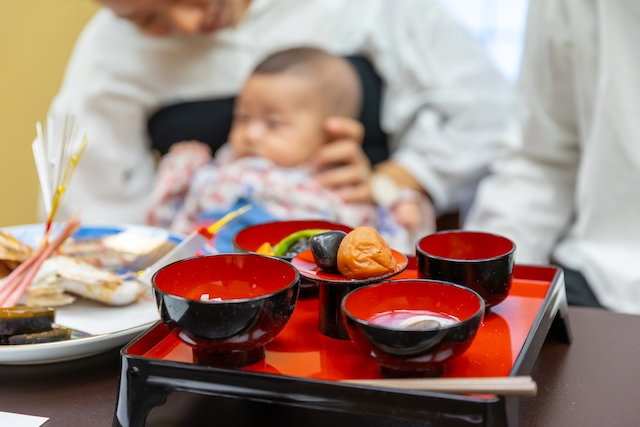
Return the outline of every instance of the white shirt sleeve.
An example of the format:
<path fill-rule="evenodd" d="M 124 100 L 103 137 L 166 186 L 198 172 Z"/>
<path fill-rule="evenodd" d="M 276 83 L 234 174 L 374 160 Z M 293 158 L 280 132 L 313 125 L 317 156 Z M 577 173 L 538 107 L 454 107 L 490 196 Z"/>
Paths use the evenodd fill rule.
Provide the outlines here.
<path fill-rule="evenodd" d="M 153 184 L 154 164 L 149 148 L 146 126 L 147 107 L 150 103 L 145 84 L 126 72 L 144 59 L 137 56 L 138 49 L 132 45 L 128 33 L 136 30 L 124 20 L 117 20 L 110 11 L 102 10 L 94 17 L 80 36 L 69 61 L 62 86 L 50 109 L 50 113 L 58 115 L 73 114 L 77 116 L 80 130 L 88 136 L 87 150 L 78 165 L 56 218 L 62 220 L 81 209 L 81 218 L 88 218 L 92 221 L 113 223 L 120 222 L 143 223 L 147 199 Z"/>
<path fill-rule="evenodd" d="M 511 134 L 493 168 L 493 174 L 483 181 L 465 227 L 499 233 L 514 240 L 517 246 L 517 259 L 519 263 L 546 263 L 557 241 L 567 232 L 574 210 L 574 188 L 578 171 L 579 149 L 571 70 L 568 22 L 560 1 L 538 1 L 531 2 L 517 98 L 516 113 Z"/>
<path fill-rule="evenodd" d="M 437 211 L 441 212 L 459 208 L 461 204 L 468 204 L 473 196 L 478 182 L 487 172 L 488 165 L 495 155 L 495 147 L 505 129 L 507 113 L 511 102 L 511 88 L 490 62 L 481 45 L 435 0 L 381 2 L 376 28 L 371 28 L 374 64 L 382 76 L 386 87 L 382 108 L 382 129 L 391 136 L 392 158 L 410 172 L 423 186 L 431 196 Z"/>

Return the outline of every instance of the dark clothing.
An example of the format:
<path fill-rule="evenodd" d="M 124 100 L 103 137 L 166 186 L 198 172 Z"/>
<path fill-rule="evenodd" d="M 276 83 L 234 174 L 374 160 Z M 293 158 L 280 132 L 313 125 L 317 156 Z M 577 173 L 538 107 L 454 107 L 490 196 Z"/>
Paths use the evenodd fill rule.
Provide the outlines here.
<path fill-rule="evenodd" d="M 604 308 L 598 301 L 591 289 L 584 276 L 578 271 L 563 267 L 565 276 L 565 281 L 568 303 L 570 305 L 590 307 L 600 308 Z"/>

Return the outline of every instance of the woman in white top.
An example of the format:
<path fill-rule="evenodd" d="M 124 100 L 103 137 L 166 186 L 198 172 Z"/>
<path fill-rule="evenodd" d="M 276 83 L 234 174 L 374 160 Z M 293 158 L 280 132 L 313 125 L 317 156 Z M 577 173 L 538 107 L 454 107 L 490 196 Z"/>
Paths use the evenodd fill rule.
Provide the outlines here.
<path fill-rule="evenodd" d="M 189 129 L 200 128 L 202 123 L 181 126 L 185 133 L 175 132 L 174 122 L 201 116 L 198 109 L 211 100 L 232 101 L 252 68 L 271 52 L 292 46 L 309 45 L 324 48 L 337 54 L 364 57 L 382 83 L 381 100 L 365 101 L 378 119 L 373 122 L 385 139 L 390 158 L 375 167 L 379 175 L 428 193 L 439 213 L 455 209 L 472 198 L 477 182 L 485 174 L 503 125 L 509 102 L 509 87 L 488 60 L 480 45 L 460 27 L 437 0 L 101 0 L 109 9 L 99 11 L 80 36 L 70 61 L 61 90 L 52 104 L 51 112 L 76 114 L 90 142 L 60 209 L 60 220 L 79 209 L 84 220 L 141 223 L 153 181 L 155 163 L 149 147 L 189 139 Z M 372 197 L 371 165 L 361 149 L 362 127 L 358 122 L 327 122 L 327 130 L 335 141 L 318 151 L 317 162 L 324 185 L 340 187 L 346 200 L 370 200 L 396 188 L 385 178 L 375 180 Z M 231 118 L 219 113 L 220 124 L 208 124 L 219 131 Z M 386 158 L 384 152 L 374 163 Z"/>
<path fill-rule="evenodd" d="M 567 280 L 569 301 L 584 305 L 600 305 L 615 311 L 640 314 L 640 49 L 640 3 L 634 0 L 537 0 L 531 2 L 522 67 L 518 87 L 517 113 L 513 136 L 494 168 L 494 174 L 481 184 L 475 205 L 465 228 L 490 230 L 513 238 L 517 245 L 517 263 L 557 263 L 569 269 L 569 279 L 575 276 L 573 270 L 581 272 L 590 287 L 574 289 L 580 280 Z"/>

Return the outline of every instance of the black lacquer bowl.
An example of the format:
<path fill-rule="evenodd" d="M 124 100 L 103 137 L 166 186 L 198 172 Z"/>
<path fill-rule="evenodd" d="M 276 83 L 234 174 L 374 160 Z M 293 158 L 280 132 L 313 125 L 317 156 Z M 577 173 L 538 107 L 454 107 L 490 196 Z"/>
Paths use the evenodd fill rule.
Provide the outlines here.
<path fill-rule="evenodd" d="M 264 346 L 282 330 L 292 315 L 297 299 L 299 284 L 299 273 L 290 263 L 276 258 L 252 254 L 218 254 L 180 260 L 157 271 L 152 280 L 154 295 L 162 320 L 172 334 L 193 348 L 194 363 L 229 368 L 238 368 L 256 363 L 264 357 Z"/>
<path fill-rule="evenodd" d="M 239 232 L 233 237 L 233 242 L 234 252 L 239 253 L 255 253 L 263 243 L 268 242 L 273 246 L 289 235 L 298 231 L 309 229 L 322 229 L 343 231 L 349 233 L 353 229 L 344 225 L 322 220 L 285 220 L 259 224 L 247 227 Z M 315 297 L 318 295 L 318 284 L 301 276 L 300 287 L 300 298 Z M 277 257 L 290 262 L 295 256 L 286 256 Z"/>
<path fill-rule="evenodd" d="M 336 223 L 320 220 L 285 220 L 259 224 L 248 227 L 240 231 L 234 236 L 233 241 L 234 251 L 240 253 L 255 253 L 263 243 L 268 242 L 273 246 L 281 240 L 289 235 L 298 231 L 309 229 L 322 229 L 343 231 L 349 234 L 352 228 Z M 293 256 L 282 256 L 281 258 L 291 262 L 295 255 Z"/>
<path fill-rule="evenodd" d="M 483 320 L 485 307 L 484 301 L 477 293 L 467 288 L 449 282 L 430 280 L 399 280 L 383 282 L 358 289 L 348 294 L 342 302 L 342 311 L 347 332 L 352 342 L 358 350 L 378 363 L 382 374 L 387 377 L 429 377 L 442 375 L 445 371 L 447 363 L 459 356 L 470 346 Z"/>
<path fill-rule="evenodd" d="M 443 280 L 466 286 L 481 295 L 485 301 L 487 309 L 498 304 L 508 297 L 511 288 L 515 259 L 515 244 L 507 238 L 493 234 L 481 232 L 454 230 L 432 234 L 421 239 L 416 246 L 419 276 L 421 278 Z"/>

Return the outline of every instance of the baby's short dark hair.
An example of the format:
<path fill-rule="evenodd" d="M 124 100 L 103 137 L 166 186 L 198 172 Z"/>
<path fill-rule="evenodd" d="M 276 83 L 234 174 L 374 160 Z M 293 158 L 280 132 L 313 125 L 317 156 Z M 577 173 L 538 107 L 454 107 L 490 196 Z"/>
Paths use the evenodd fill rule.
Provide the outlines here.
<path fill-rule="evenodd" d="M 327 104 L 330 114 L 343 115 L 354 118 L 359 118 L 362 101 L 362 85 L 358 73 L 347 59 L 315 47 L 294 47 L 271 54 L 257 65 L 252 74 L 257 75 L 263 75 L 289 73 L 304 77 L 308 77 L 318 80 L 321 95 L 326 97 Z"/>

